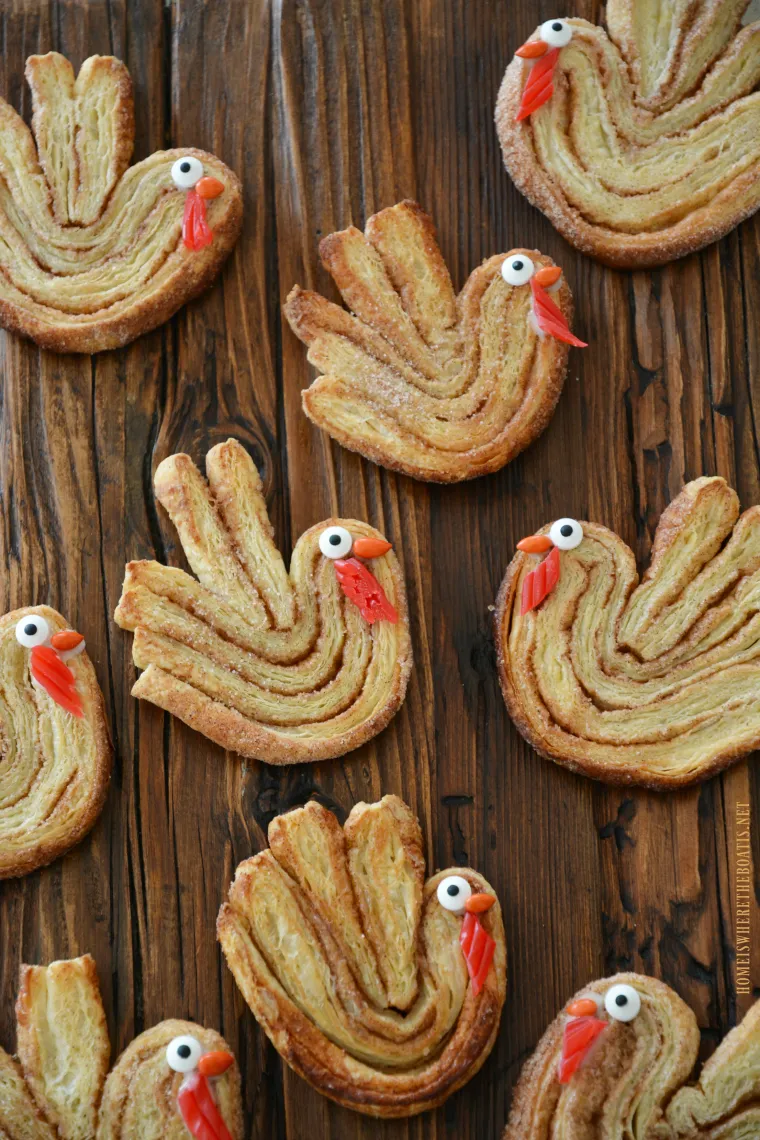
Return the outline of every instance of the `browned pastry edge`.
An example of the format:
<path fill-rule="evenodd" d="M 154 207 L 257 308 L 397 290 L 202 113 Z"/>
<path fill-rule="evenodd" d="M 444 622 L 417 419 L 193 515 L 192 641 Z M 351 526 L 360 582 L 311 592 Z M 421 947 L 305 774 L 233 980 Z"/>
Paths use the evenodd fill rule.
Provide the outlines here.
<path fill-rule="evenodd" d="M 232 170 L 226 169 L 225 175 L 230 191 L 228 206 L 222 220 L 214 222 L 212 243 L 202 250 L 189 253 L 182 261 L 166 289 L 161 294 L 134 303 L 127 314 L 114 318 L 105 317 L 98 324 L 75 328 L 53 327 L 30 314 L 25 308 L 0 299 L 0 325 L 13 332 L 32 340 L 43 348 L 62 353 L 81 353 L 92 354 L 122 347 L 166 322 L 183 306 L 200 295 L 211 285 L 234 246 L 240 233 L 243 218 L 242 189 L 239 179 Z M 209 160 L 220 161 L 204 150 L 182 147 L 163 152 L 169 157 L 195 156 L 202 162 Z"/>
<path fill-rule="evenodd" d="M 541 757 L 559 764 L 572 771 L 612 785 L 623 786 L 635 785 L 658 791 L 691 786 L 705 781 L 746 755 L 752 750 L 745 746 L 727 747 L 695 773 L 683 776 L 676 774 L 662 774 L 652 779 L 642 774 L 640 769 L 630 765 L 623 771 L 621 765 L 594 760 L 587 763 L 569 758 L 536 733 L 522 710 L 522 702 L 513 681 L 508 658 L 504 648 L 507 641 L 517 581 L 522 565 L 522 559 L 516 556 L 510 563 L 498 593 L 493 616 L 493 628 L 500 685 L 510 718 L 522 736 Z M 590 533 L 603 530 L 619 541 L 619 536 L 600 525 L 581 521 L 581 526 Z M 669 521 L 676 527 L 678 521 L 672 515 Z M 536 533 L 548 532 L 546 527 Z M 760 747 L 760 738 L 755 746 Z"/>
<path fill-rule="evenodd" d="M 612 268 L 645 269 L 665 264 L 699 250 L 719 240 L 754 213 L 760 205 L 760 169 L 748 170 L 712 199 L 707 205 L 694 210 L 679 223 L 652 233 L 626 234 L 588 223 L 577 209 L 570 205 L 538 163 L 531 141 L 532 135 L 529 121 L 515 122 L 521 99 L 525 67 L 520 57 L 514 57 L 506 69 L 498 94 L 495 111 L 495 123 L 505 166 L 514 184 L 533 206 L 542 211 L 557 231 L 574 247 Z M 583 26 L 587 21 L 575 21 Z"/>
<path fill-rule="evenodd" d="M 8 864 L 0 857 L 0 880 L 19 877 L 51 863 L 75 846 L 88 834 L 101 814 L 108 791 L 113 763 L 113 752 L 105 709 L 105 703 L 93 666 L 91 675 L 84 683 L 90 701 L 98 713 L 93 717 L 92 726 L 96 739 L 98 760 L 97 779 L 91 790 L 87 812 L 76 827 L 72 828 L 65 839 L 40 843 L 20 857 Z M 23 607 L 4 616 L 12 622 L 17 621 L 27 613 L 35 613 L 52 619 L 56 626 L 69 627 L 66 619 L 51 607 L 41 605 L 30 607 Z"/>

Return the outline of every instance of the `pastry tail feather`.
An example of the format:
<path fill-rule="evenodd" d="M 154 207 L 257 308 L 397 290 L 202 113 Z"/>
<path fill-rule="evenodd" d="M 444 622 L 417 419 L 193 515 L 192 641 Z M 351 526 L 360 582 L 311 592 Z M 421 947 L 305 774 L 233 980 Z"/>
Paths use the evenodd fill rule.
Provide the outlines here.
<path fill-rule="evenodd" d="M 335 571 L 342 590 L 346 597 L 357 606 L 365 620 L 370 624 L 380 620 L 386 620 L 394 624 L 398 622 L 398 614 L 395 608 L 387 598 L 383 588 L 368 568 L 355 558 L 334 560 Z"/>
<path fill-rule="evenodd" d="M 182 227 L 182 236 L 186 247 L 194 251 L 198 251 L 208 246 L 213 240 L 213 234 L 207 222 L 207 213 L 206 200 L 194 189 L 190 189 L 186 196 Z"/>
<path fill-rule="evenodd" d="M 553 76 L 559 53 L 560 48 L 553 48 L 538 58 L 532 66 L 523 90 L 520 106 L 516 118 L 518 122 L 528 117 L 550 99 L 554 91 L 553 82 Z"/>
<path fill-rule="evenodd" d="M 588 1057 L 601 1033 L 607 1028 L 608 1023 L 595 1016 L 569 1017 L 564 1028 L 562 1050 L 557 1075 L 560 1083 L 568 1083 L 572 1076 Z"/>
<path fill-rule="evenodd" d="M 49 646 L 42 645 L 33 647 L 31 654 L 30 670 L 33 678 L 48 694 L 53 700 L 75 716 L 83 717 L 81 699 L 76 689 L 74 676 L 71 670 L 62 660 L 58 653 Z"/>
<path fill-rule="evenodd" d="M 188 1130 L 196 1140 L 233 1140 L 217 1107 L 207 1078 L 199 1072 L 194 1072 L 184 1080 L 177 1095 L 177 1100 L 179 1112 Z"/>
<path fill-rule="evenodd" d="M 555 587 L 560 577 L 560 553 L 559 548 L 555 546 L 544 560 L 532 571 L 525 578 L 523 582 L 521 605 L 521 616 L 538 606 Z"/>
<path fill-rule="evenodd" d="M 588 345 L 573 335 L 561 310 L 551 299 L 546 290 L 534 277 L 531 281 L 532 301 L 533 314 L 539 329 L 543 332 L 576 347 L 584 347 Z"/>

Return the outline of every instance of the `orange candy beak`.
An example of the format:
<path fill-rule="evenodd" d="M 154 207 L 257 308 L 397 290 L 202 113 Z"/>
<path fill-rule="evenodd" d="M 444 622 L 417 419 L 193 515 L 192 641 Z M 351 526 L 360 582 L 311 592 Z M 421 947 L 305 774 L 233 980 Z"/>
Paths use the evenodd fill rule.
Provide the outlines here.
<path fill-rule="evenodd" d="M 484 893 L 478 893 L 471 896 L 465 903 L 465 912 L 473 914 L 482 914 L 492 907 L 496 900 L 495 896 Z"/>
<path fill-rule="evenodd" d="M 198 1062 L 198 1072 L 205 1077 L 218 1077 L 228 1070 L 234 1062 L 234 1058 L 232 1054 L 226 1051 L 220 1050 L 210 1052 L 203 1055 Z"/>
<path fill-rule="evenodd" d="M 52 636 L 50 642 L 51 646 L 58 652 L 66 652 L 76 648 L 84 639 L 82 635 L 72 630 L 65 630 L 57 633 Z"/>
<path fill-rule="evenodd" d="M 204 176 L 195 184 L 194 188 L 199 197 L 206 200 L 210 200 L 220 196 L 224 189 L 224 184 L 217 179 L 210 176 Z"/>
<path fill-rule="evenodd" d="M 515 54 L 520 58 L 529 60 L 539 58 L 547 52 L 548 48 L 548 44 L 541 40 L 529 40 L 517 50 Z"/>
<path fill-rule="evenodd" d="M 582 998 L 569 1003 L 566 1009 L 566 1013 L 572 1017 L 595 1016 L 598 1014 L 598 1008 L 596 1003 L 591 998 Z"/>
<path fill-rule="evenodd" d="M 352 553 L 356 556 L 365 559 L 369 559 L 381 556 L 391 550 L 392 546 L 387 540 L 369 537 L 361 537 L 354 540 L 352 549 Z"/>
<path fill-rule="evenodd" d="M 561 268 L 556 266 L 547 266 L 538 270 L 534 275 L 533 279 L 536 283 L 544 288 L 548 288 L 557 283 L 562 274 Z"/>
<path fill-rule="evenodd" d="M 553 541 L 546 535 L 534 535 L 521 540 L 517 545 L 517 549 L 523 552 L 535 554 L 543 553 L 549 550 L 553 547 Z"/>

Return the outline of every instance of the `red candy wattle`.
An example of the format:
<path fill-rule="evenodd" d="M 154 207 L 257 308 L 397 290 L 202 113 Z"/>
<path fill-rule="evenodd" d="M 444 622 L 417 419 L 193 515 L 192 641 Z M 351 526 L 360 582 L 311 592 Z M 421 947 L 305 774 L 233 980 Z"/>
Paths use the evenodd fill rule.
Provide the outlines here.
<path fill-rule="evenodd" d="M 579 1017 L 570 1017 L 565 1024 L 563 1039 L 563 1047 L 558 1069 L 558 1079 L 560 1083 L 567 1083 L 587 1056 L 592 1046 L 598 1037 L 607 1027 L 607 1023 L 594 1016 L 581 1016 Z"/>
<path fill-rule="evenodd" d="M 551 299 L 545 289 L 533 278 L 530 283 L 532 292 L 534 316 L 541 331 L 573 346 L 580 347 L 587 347 L 587 345 L 572 334 L 561 310 Z"/>
<path fill-rule="evenodd" d="M 474 994 L 478 995 L 482 988 L 493 958 L 495 949 L 495 940 L 486 932 L 476 913 L 467 912 L 464 917 L 460 934 L 460 945 L 464 955 Z"/>
<path fill-rule="evenodd" d="M 81 718 L 83 714 L 81 699 L 76 689 L 74 676 L 71 670 L 62 660 L 56 651 L 48 646 L 34 646 L 31 652 L 30 669 L 32 676 L 51 698 L 72 714 Z"/>
<path fill-rule="evenodd" d="M 554 546 L 548 556 L 531 572 L 524 578 L 521 602 L 521 616 L 537 607 L 554 588 L 559 580 L 560 576 L 560 550 Z"/>
<path fill-rule="evenodd" d="M 559 54 L 559 48 L 555 48 L 548 51 L 533 64 L 522 94 L 521 102 L 516 121 L 520 121 L 527 117 L 550 99 L 553 92 L 553 73 Z"/>
<path fill-rule="evenodd" d="M 338 559 L 333 562 L 337 577 L 345 596 L 358 607 L 366 621 L 371 624 L 379 620 L 386 620 L 395 624 L 398 620 L 398 614 L 394 606 L 389 602 L 381 585 L 370 571 L 354 557 L 346 559 Z"/>
<path fill-rule="evenodd" d="M 198 1140 L 233 1140 L 216 1105 L 207 1078 L 196 1071 L 184 1080 L 177 1095 L 179 1112 L 189 1132 Z"/>
<path fill-rule="evenodd" d="M 182 227 L 182 234 L 185 246 L 194 251 L 199 251 L 213 242 L 213 235 L 207 223 L 206 214 L 207 209 L 205 200 L 193 189 L 187 192 Z"/>

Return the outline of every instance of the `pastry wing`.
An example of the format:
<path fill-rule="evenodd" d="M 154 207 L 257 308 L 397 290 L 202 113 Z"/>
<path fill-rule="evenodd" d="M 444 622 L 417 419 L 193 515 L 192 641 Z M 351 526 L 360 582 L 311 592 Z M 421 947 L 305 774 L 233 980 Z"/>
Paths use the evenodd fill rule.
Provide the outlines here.
<path fill-rule="evenodd" d="M 431 220 L 416 203 L 405 201 L 370 217 L 364 234 L 353 227 L 326 237 L 320 245 L 320 254 L 351 313 L 315 293 L 293 288 L 283 309 L 292 329 L 309 348 L 308 360 L 324 374 L 302 393 L 304 412 L 341 444 L 380 464 L 427 481 L 455 482 L 500 469 L 539 435 L 551 417 L 564 381 L 568 347 L 551 336 L 540 336 L 531 320 L 531 287 L 510 287 L 500 274 L 505 255 L 491 257 L 473 272 L 459 296 L 455 295 Z M 567 322 L 572 317 L 572 297 L 564 281 L 555 297 Z M 536 266 L 552 264 L 536 252 L 530 255 Z"/>
<path fill-rule="evenodd" d="M 634 0 L 615 0 L 606 6 L 610 34 L 580 19 L 569 20 L 573 38 L 558 53 L 552 98 L 522 122 L 516 120 L 530 65 L 515 55 L 506 72 L 497 101 L 496 122 L 507 169 L 516 185 L 573 245 L 611 265 L 638 268 L 665 263 L 716 241 L 759 207 L 760 191 L 760 22 L 739 27 L 749 0 L 727 0 L 714 4 L 642 4 Z"/>
<path fill-rule="evenodd" d="M 26 72 L 33 99 L 32 133 L 9 103 L 0 101 L 0 323 L 60 352 L 95 352 L 122 345 L 168 319 L 178 308 L 210 283 L 237 239 L 242 217 L 240 185 L 235 175 L 215 156 L 196 150 L 159 151 L 129 169 L 134 134 L 132 85 L 125 65 L 114 58 L 94 56 L 85 61 L 77 77 L 67 59 L 55 52 L 29 58 Z M 199 163 L 204 174 L 216 178 L 224 188 L 209 206 L 213 242 L 201 252 L 190 251 L 182 241 L 182 223 L 187 193 L 171 177 L 174 162 L 186 158 Z"/>
<path fill-rule="evenodd" d="M 736 494 L 721 478 L 702 478 L 688 484 L 660 517 L 648 570 L 639 584 L 633 553 L 619 537 L 598 524 L 582 523 L 583 539 L 575 549 L 560 551 L 561 577 L 556 587 L 535 611 L 520 615 L 521 584 L 537 563 L 531 554 L 517 553 L 500 589 L 495 615 L 497 651 L 503 693 L 513 722 L 539 753 L 579 771 L 612 783 L 638 783 L 661 789 L 700 781 L 759 746 L 760 734 L 760 507 L 753 507 L 740 516 Z"/>
<path fill-rule="evenodd" d="M 122 628 L 134 630 L 133 659 L 142 672 L 132 693 L 165 709 L 228 749 L 272 763 L 291 763 L 339 756 L 379 733 L 402 703 L 411 666 L 411 647 L 404 587 L 399 563 L 392 552 L 372 560 L 372 571 L 399 615 L 399 622 L 378 621 L 370 626 L 341 592 L 333 563 L 319 552 L 319 535 L 328 527 L 347 528 L 353 536 L 380 537 L 374 529 L 356 520 L 329 520 L 310 529 L 295 544 L 289 574 L 274 543 L 258 473 L 246 451 L 232 439 L 212 449 L 206 458 L 207 484 L 187 455 L 170 456 L 155 471 L 156 494 L 175 524 L 189 562 L 197 577 L 150 562 L 129 563 L 115 619 Z"/>
<path fill-rule="evenodd" d="M 251 1010 L 285 1060 L 323 1094 L 358 1111 L 382 1117 L 407 1116 L 437 1105 L 478 1071 L 493 1045 L 506 992 L 504 929 L 497 903 L 482 920 L 496 942 L 494 959 L 480 994 L 474 995 L 459 942 L 462 919 L 439 905 L 435 890 L 447 871 L 425 881 L 419 824 L 400 799 L 387 795 L 378 804 L 357 804 L 342 829 L 331 813 L 315 802 L 275 819 L 269 829 L 270 848 L 240 865 L 218 920 L 218 935 L 228 963 Z M 474 891 L 491 891 L 476 872 L 460 869 Z"/>

